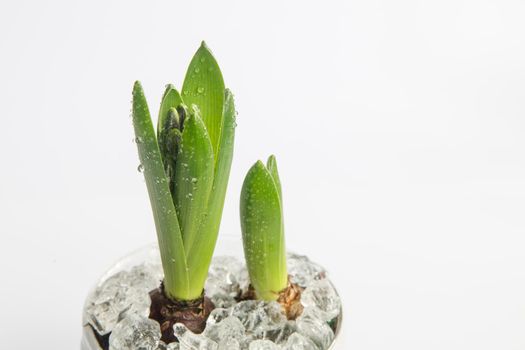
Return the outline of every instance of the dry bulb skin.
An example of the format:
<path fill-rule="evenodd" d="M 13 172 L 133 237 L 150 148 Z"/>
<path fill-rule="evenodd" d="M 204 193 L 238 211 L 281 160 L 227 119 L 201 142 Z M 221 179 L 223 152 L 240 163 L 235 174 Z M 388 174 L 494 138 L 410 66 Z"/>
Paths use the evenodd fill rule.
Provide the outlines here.
<path fill-rule="evenodd" d="M 288 320 L 294 320 L 298 318 L 302 314 L 303 310 L 303 306 L 301 303 L 301 296 L 303 289 L 296 284 L 290 282 L 290 279 L 288 279 L 288 285 L 285 289 L 280 292 L 277 300 L 281 305 L 286 316 Z"/>
<path fill-rule="evenodd" d="M 163 283 L 159 288 L 150 292 L 151 304 L 149 318 L 159 322 L 161 330 L 162 336 L 161 340 L 167 343 L 178 341 L 173 332 L 173 326 L 177 323 L 183 323 L 190 330 L 194 333 L 199 334 L 203 332 L 206 325 L 206 321 L 211 311 L 215 308 L 210 299 L 203 295 L 195 300 L 183 301 L 177 301 L 167 297 L 164 288 Z"/>
<path fill-rule="evenodd" d="M 284 314 L 285 314 L 288 320 L 294 320 L 298 318 L 302 313 L 304 308 L 301 302 L 301 295 L 304 289 L 297 284 L 291 282 L 289 277 L 287 287 L 275 294 L 277 299 L 276 300 L 281 306 Z M 258 300 L 255 288 L 250 284 L 249 289 L 238 298 L 239 301 L 250 300 Z"/>

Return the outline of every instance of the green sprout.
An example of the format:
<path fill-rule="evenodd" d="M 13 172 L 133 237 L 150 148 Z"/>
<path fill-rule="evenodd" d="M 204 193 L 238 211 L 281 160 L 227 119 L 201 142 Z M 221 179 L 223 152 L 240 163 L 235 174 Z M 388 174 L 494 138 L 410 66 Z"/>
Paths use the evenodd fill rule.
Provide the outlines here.
<path fill-rule="evenodd" d="M 201 297 L 218 234 L 233 153 L 235 121 L 235 108 L 232 94 L 225 86 L 219 66 L 204 41 L 188 67 L 181 94 L 171 85 L 167 85 L 160 107 L 156 134 L 141 84 L 137 81 L 134 86 L 132 116 L 140 162 L 140 168 L 144 174 L 154 217 L 164 273 L 164 289 L 167 297 L 178 300 L 193 300 Z"/>
<path fill-rule="evenodd" d="M 288 280 L 284 234 L 282 199 L 282 192 L 275 157 L 270 155 L 266 166 L 260 161 L 254 164 L 248 172 L 244 181 L 241 193 L 240 206 L 241 226 L 243 238 L 244 251 L 251 283 L 255 290 L 257 298 L 265 300 L 277 300 L 280 292 L 287 288 Z"/>

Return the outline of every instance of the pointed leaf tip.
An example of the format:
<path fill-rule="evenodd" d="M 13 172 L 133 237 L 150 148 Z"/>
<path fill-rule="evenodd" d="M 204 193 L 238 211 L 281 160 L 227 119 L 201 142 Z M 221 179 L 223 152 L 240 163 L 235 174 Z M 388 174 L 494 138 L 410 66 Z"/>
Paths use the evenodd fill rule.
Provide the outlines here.
<path fill-rule="evenodd" d="M 165 99 L 167 95 L 173 93 L 173 89 L 174 90 L 178 93 L 178 92 L 173 84 L 166 84 L 164 93 L 162 99 L 163 100 Z"/>
<path fill-rule="evenodd" d="M 220 135 L 222 131 L 223 117 L 223 110 L 225 94 L 225 87 L 223 78 L 217 62 L 210 51 L 205 44 L 201 46 L 194 55 L 187 70 L 182 90 L 183 98 L 184 102 L 188 105 L 194 104 L 198 106 L 200 110 L 200 115 L 208 131 L 215 155 L 217 156 L 219 145 Z"/>
<path fill-rule="evenodd" d="M 276 159 L 275 154 L 274 156 L 273 154 L 269 156 L 267 162 L 267 167 L 269 168 L 275 165 L 276 165 Z"/>
<path fill-rule="evenodd" d="M 136 80 L 134 83 L 133 88 L 133 94 L 136 94 L 142 91 L 143 89 L 141 84 L 140 81 Z"/>
<path fill-rule="evenodd" d="M 282 206 L 282 193 L 281 184 L 278 171 L 276 158 L 275 155 L 270 155 L 267 161 L 267 167 L 268 171 L 273 179 L 277 190 L 278 192 L 281 203 L 281 208 Z"/>

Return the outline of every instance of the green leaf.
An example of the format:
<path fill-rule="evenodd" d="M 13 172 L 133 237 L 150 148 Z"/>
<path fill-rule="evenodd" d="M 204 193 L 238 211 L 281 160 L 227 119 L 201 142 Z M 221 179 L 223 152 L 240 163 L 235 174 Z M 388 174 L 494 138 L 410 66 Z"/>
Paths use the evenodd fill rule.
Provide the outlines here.
<path fill-rule="evenodd" d="M 284 218 L 283 211 L 282 188 L 278 171 L 276 158 L 273 154 L 267 159 L 267 168 L 274 181 L 279 197 L 280 206 L 281 212 L 281 218 Z M 281 241 L 280 246 L 284 251 L 279 255 L 280 261 L 279 265 L 281 269 L 281 273 L 287 274 L 286 259 L 285 245 L 284 226 L 284 220 L 281 220 Z"/>
<path fill-rule="evenodd" d="M 180 124 L 180 118 L 176 109 L 171 107 L 168 112 L 164 127 L 161 132 L 158 132 L 158 142 L 161 156 L 166 174 L 170 182 L 170 189 L 172 189 L 173 181 L 173 176 L 175 167 L 176 157 L 180 145 L 181 135 L 181 131 L 177 128 Z"/>
<path fill-rule="evenodd" d="M 175 160 L 178 148 L 177 139 L 174 134 L 173 129 L 180 129 L 181 120 L 176 108 L 182 104 L 182 99 L 178 91 L 170 83 L 166 87 L 160 106 L 157 124 L 157 137 L 160 151 L 166 173 L 170 180 L 174 172 Z"/>
<path fill-rule="evenodd" d="M 200 110 L 202 119 L 208 131 L 216 158 L 217 156 L 221 131 L 224 96 L 225 87 L 222 75 L 218 65 L 212 54 L 203 41 L 200 47 L 195 54 L 188 68 L 184 82 L 182 92 L 184 101 L 188 105 L 194 104 L 198 106 Z"/>
<path fill-rule="evenodd" d="M 175 206 L 177 210 L 185 248 L 187 252 L 199 234 L 199 229 L 202 222 L 207 214 L 208 206 L 208 200 L 212 187 L 214 175 L 214 158 L 212 146 L 205 126 L 200 117 L 198 109 L 193 105 L 191 110 L 184 123 L 181 142 L 175 166 L 174 180 L 175 184 L 174 190 Z"/>
<path fill-rule="evenodd" d="M 184 103 L 179 93 L 172 84 L 167 84 L 162 100 L 159 111 L 157 126 L 157 133 L 160 144 L 161 135 L 165 130 L 171 128 L 171 124 L 168 118 L 170 109 L 176 108 Z"/>
<path fill-rule="evenodd" d="M 190 282 L 187 269 L 185 252 L 176 212 L 168 185 L 168 179 L 165 173 L 158 144 L 147 104 L 141 84 L 137 80 L 133 89 L 133 99 L 132 116 L 139 156 L 143 170 L 153 212 L 165 277 L 164 282 L 165 290 L 170 297 L 186 300 L 194 297 L 189 294 Z"/>
<path fill-rule="evenodd" d="M 200 233 L 196 238 L 192 246 L 185 246 L 188 253 L 188 265 L 192 278 L 196 281 L 196 285 L 200 283 L 204 284 L 215 246 L 219 230 L 224 205 L 224 201 L 230 172 L 233 154 L 236 122 L 236 115 L 233 94 L 226 88 L 223 116 L 223 122 L 215 170 L 214 181 L 208 204 L 208 214 L 202 224 L 200 229 Z"/>
<path fill-rule="evenodd" d="M 281 208 L 282 206 L 282 193 L 281 184 L 278 172 L 277 166 L 276 159 L 274 155 L 272 155 L 268 158 L 267 163 L 267 168 L 275 183 L 279 196 L 281 204 Z"/>
<path fill-rule="evenodd" d="M 241 193 L 240 210 L 244 250 L 251 281 L 259 298 L 267 300 L 274 300 L 278 298 L 278 293 L 287 286 L 286 254 L 285 250 L 282 211 L 279 192 L 272 175 L 262 162 L 258 161 L 249 171 L 244 181 Z"/>
<path fill-rule="evenodd" d="M 158 143 L 165 167 L 166 172 L 170 173 L 170 169 L 167 168 L 174 166 L 175 158 L 176 153 L 169 152 L 173 150 L 168 150 L 166 138 L 171 129 L 175 128 L 180 129 L 180 124 L 181 122 L 180 117 L 177 111 L 177 107 L 181 106 L 183 102 L 179 93 L 172 84 L 167 84 L 160 107 L 157 124 L 157 133 Z"/>

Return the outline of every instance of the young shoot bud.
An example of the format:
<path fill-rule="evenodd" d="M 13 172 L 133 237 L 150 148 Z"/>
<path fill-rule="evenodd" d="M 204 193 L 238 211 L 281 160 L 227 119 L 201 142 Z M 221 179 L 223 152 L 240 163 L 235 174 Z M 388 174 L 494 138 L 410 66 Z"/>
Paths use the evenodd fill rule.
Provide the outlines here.
<path fill-rule="evenodd" d="M 279 293 L 287 287 L 288 277 L 286 265 L 286 254 L 284 232 L 281 187 L 275 157 L 271 156 L 265 166 L 261 161 L 257 161 L 248 172 L 244 181 L 241 193 L 240 206 L 240 214 L 244 251 L 251 283 L 255 290 L 257 298 L 265 300 L 275 300 L 279 297 Z"/>

